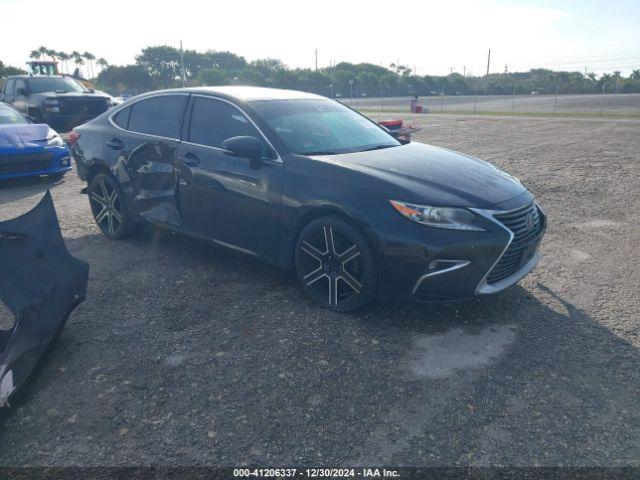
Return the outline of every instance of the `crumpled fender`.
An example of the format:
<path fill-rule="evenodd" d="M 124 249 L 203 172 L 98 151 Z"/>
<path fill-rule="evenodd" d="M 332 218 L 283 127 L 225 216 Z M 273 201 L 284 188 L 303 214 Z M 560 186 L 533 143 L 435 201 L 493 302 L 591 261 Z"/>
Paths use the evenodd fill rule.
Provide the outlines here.
<path fill-rule="evenodd" d="M 11 310 L 15 317 L 13 328 L 8 331 L 0 331 L 0 407 L 7 406 L 10 399 L 25 382 L 53 341 L 61 331 L 74 308 L 85 299 L 89 268 L 87 263 L 71 256 L 64 243 L 51 195 L 48 190 L 39 204 L 26 214 L 11 220 L 0 223 L 0 300 Z"/>

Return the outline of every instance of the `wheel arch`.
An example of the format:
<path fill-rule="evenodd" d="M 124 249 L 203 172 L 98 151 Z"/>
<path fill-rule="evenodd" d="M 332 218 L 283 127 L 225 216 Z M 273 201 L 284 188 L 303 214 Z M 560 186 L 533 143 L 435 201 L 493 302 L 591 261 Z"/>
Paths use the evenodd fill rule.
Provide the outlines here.
<path fill-rule="evenodd" d="M 87 172 L 86 181 L 88 186 L 95 176 L 99 173 L 105 173 L 109 175 L 114 176 L 112 170 L 104 163 L 96 161 L 92 163 Z"/>
<path fill-rule="evenodd" d="M 285 257 L 286 261 L 285 264 L 287 268 L 292 268 L 295 264 L 295 249 L 296 243 L 300 234 L 306 225 L 320 217 L 332 215 L 340 218 L 346 221 L 356 228 L 368 241 L 375 257 L 377 251 L 377 247 L 379 243 L 378 238 L 373 231 L 364 220 L 357 215 L 341 207 L 331 204 L 320 204 L 307 207 L 304 212 L 300 214 L 296 221 L 292 230 L 287 249 L 288 253 Z"/>

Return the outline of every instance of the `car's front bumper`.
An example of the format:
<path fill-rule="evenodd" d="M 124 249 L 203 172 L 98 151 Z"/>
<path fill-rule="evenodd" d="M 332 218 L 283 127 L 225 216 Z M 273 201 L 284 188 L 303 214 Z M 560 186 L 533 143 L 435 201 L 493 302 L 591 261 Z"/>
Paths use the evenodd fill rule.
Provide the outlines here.
<path fill-rule="evenodd" d="M 64 173 L 72 169 L 71 153 L 67 146 L 61 147 L 49 147 L 43 150 L 19 152 L 9 155 L 0 155 L 0 180 L 34 176 L 54 175 Z"/>
<path fill-rule="evenodd" d="M 533 198 L 528 195 L 506 205 L 504 210 L 475 210 L 481 218 L 485 231 L 461 231 L 431 228 L 403 219 L 377 226 L 375 230 L 378 239 L 379 293 L 381 298 L 410 299 L 421 301 L 454 301 L 497 292 L 515 284 L 532 270 L 539 261 L 538 247 L 546 229 L 546 216 L 536 203 L 536 211 L 539 216 L 539 228 L 522 238 L 528 242 L 520 251 L 511 252 L 515 246 L 521 248 L 515 242 L 521 239 L 493 215 L 520 210 L 532 204 Z M 507 259 L 509 263 L 505 269 L 504 264 Z"/>

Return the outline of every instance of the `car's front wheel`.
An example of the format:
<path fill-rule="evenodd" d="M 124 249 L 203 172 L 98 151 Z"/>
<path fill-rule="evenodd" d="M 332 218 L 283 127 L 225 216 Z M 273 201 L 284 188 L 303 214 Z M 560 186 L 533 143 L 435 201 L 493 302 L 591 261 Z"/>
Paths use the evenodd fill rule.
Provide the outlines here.
<path fill-rule="evenodd" d="M 95 222 L 103 233 L 108 237 L 114 240 L 124 238 L 130 234 L 134 229 L 134 225 L 127 211 L 122 192 L 116 180 L 110 175 L 102 172 L 97 174 L 91 179 L 88 190 L 90 205 Z"/>
<path fill-rule="evenodd" d="M 323 307 L 334 311 L 345 312 L 360 309 L 372 301 L 375 296 L 377 284 L 376 266 L 371 248 L 366 238 L 357 228 L 341 218 L 334 216 L 325 216 L 312 221 L 302 230 L 296 243 L 295 262 L 297 277 L 306 294 Z"/>

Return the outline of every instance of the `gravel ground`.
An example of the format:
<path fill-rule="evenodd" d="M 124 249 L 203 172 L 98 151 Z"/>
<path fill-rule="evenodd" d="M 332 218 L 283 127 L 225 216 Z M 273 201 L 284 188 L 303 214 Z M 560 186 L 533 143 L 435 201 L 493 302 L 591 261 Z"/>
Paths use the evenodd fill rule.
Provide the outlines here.
<path fill-rule="evenodd" d="M 454 305 L 378 304 L 354 315 L 333 314 L 311 304 L 288 276 L 248 258 L 181 236 L 146 231 L 127 241 L 113 243 L 101 236 L 90 217 L 88 202 L 73 172 L 51 188 L 69 250 L 92 265 L 87 300 L 75 311 L 54 350 L 13 413 L 0 427 L 0 465 L 325 465 L 505 465 L 640 466 L 640 267 L 640 121 L 433 116 L 420 116 L 424 129 L 416 138 L 480 156 L 515 174 L 535 193 L 550 215 L 540 266 L 517 286 L 497 295 Z M 44 180 L 3 183 L 0 189 L 0 217 L 11 218 L 32 208 L 48 185 Z"/>
<path fill-rule="evenodd" d="M 545 114 L 552 115 L 555 108 L 558 115 L 565 114 L 599 115 L 601 111 L 603 115 L 631 115 L 640 116 L 640 94 L 618 94 L 608 93 L 604 95 L 595 94 L 569 95 L 559 95 L 556 104 L 555 95 L 517 95 L 515 99 L 515 113 Z M 469 95 L 449 95 L 442 97 L 437 96 L 421 97 L 421 103 L 433 113 L 444 112 L 452 112 L 469 113 L 474 111 L 474 104 L 478 113 L 487 112 L 494 112 L 511 113 L 514 108 L 514 98 L 509 95 L 484 95 L 480 94 L 476 97 Z M 345 103 L 362 109 L 375 110 L 380 109 L 380 97 L 373 97 L 353 99 L 347 98 L 341 99 Z M 383 106 L 385 110 L 409 111 L 409 97 L 391 97 L 383 99 Z"/>

